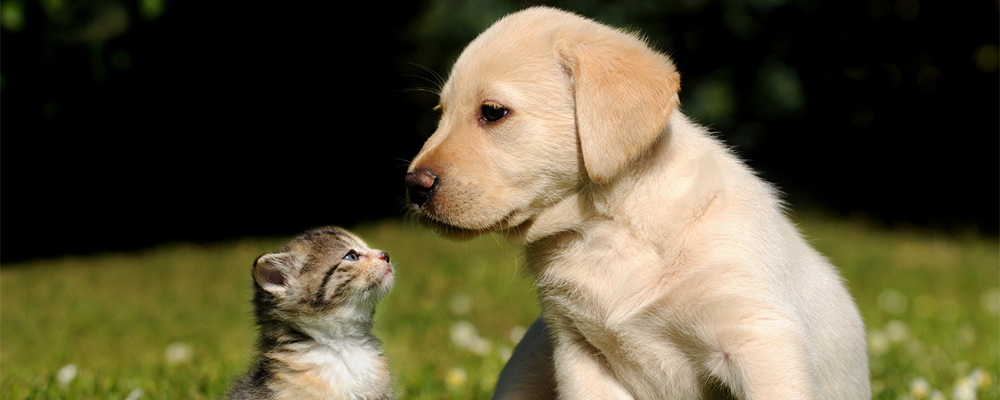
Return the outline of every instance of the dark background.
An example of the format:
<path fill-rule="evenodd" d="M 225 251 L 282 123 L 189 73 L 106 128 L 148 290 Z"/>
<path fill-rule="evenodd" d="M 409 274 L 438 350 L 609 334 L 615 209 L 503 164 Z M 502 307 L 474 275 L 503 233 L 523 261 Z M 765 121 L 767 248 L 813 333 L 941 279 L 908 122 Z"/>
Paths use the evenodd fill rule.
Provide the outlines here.
<path fill-rule="evenodd" d="M 136 249 L 172 241 L 211 241 L 251 235 L 287 235 L 322 224 L 351 225 L 368 220 L 403 216 L 405 166 L 434 128 L 437 74 L 445 75 L 464 45 L 496 18 L 536 2 L 466 1 L 327 3 L 176 2 L 167 0 L 47 2 L 7 0 L 0 5 L 0 228 L 0 258 L 5 262 L 41 257 Z M 619 27 L 641 31 L 654 46 L 671 55 L 682 74 L 682 109 L 714 130 L 768 180 L 777 183 L 793 209 L 814 208 L 843 216 L 860 215 L 886 225 L 908 225 L 953 232 L 997 233 L 1000 204 L 1000 103 L 998 93 L 998 1 L 679 0 L 675 1 L 559 1 L 550 3 Z"/>

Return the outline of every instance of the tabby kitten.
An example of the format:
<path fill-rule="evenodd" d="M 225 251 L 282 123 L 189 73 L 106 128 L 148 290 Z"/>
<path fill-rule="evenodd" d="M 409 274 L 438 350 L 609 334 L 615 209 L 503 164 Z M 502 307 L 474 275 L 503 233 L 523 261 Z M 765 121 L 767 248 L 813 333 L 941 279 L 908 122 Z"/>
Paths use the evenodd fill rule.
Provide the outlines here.
<path fill-rule="evenodd" d="M 277 252 L 263 255 L 256 260 L 253 270 L 255 294 L 253 300 L 257 325 L 259 326 L 258 355 L 250 370 L 239 381 L 229 394 L 228 399 L 391 399 L 393 395 L 386 357 L 382 354 L 381 343 L 370 332 L 375 307 L 378 301 L 388 293 L 393 283 L 393 270 L 386 252 L 369 248 L 360 238 L 339 227 L 326 227 L 309 231 L 294 239 Z"/>

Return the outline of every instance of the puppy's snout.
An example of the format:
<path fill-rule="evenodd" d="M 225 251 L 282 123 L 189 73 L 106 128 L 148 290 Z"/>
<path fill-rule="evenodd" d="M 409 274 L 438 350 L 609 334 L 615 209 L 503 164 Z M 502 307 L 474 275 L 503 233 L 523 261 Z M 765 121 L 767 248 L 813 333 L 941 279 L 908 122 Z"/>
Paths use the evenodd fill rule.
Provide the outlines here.
<path fill-rule="evenodd" d="M 404 181 L 411 202 L 418 206 L 422 206 L 428 199 L 437 182 L 437 178 L 427 171 L 419 170 L 407 174 Z"/>

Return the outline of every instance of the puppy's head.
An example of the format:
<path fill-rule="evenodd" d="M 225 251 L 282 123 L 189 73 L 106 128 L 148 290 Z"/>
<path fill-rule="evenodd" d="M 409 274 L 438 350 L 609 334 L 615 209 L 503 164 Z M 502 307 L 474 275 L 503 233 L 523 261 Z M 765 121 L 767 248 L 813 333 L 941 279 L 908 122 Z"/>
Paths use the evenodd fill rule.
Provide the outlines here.
<path fill-rule="evenodd" d="M 441 92 L 439 126 L 412 162 L 405 180 L 411 212 L 443 233 L 465 238 L 490 231 L 514 228 L 588 184 L 611 182 L 659 137 L 677 101 L 679 76 L 668 58 L 650 49 L 643 41 L 634 36 L 563 11 L 539 7 L 508 15 L 481 34 L 462 52 Z"/>

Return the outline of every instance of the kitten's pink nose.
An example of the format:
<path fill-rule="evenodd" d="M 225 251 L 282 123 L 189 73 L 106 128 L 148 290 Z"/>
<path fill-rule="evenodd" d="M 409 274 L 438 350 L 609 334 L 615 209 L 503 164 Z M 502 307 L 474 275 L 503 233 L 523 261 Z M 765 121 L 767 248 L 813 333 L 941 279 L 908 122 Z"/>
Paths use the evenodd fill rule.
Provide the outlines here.
<path fill-rule="evenodd" d="M 379 259 L 389 262 L 389 255 L 388 253 L 383 251 L 379 256 Z"/>

